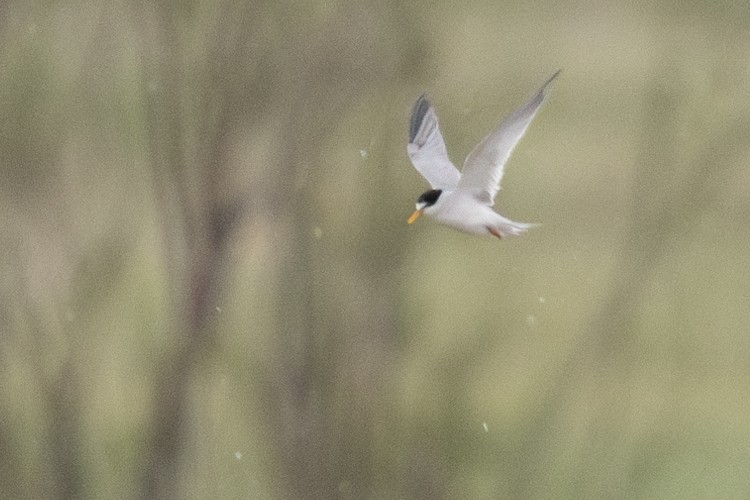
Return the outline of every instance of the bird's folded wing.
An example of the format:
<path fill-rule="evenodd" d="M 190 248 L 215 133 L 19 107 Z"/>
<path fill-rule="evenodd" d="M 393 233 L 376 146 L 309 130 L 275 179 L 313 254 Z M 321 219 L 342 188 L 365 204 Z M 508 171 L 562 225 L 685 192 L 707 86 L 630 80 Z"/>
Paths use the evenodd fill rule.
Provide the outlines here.
<path fill-rule="evenodd" d="M 462 176 L 450 160 L 439 128 L 437 115 L 434 109 L 424 95 L 417 100 L 412 113 L 409 132 L 409 142 L 407 146 L 407 152 L 414 166 L 427 180 L 434 189 L 454 189 Z"/>
<path fill-rule="evenodd" d="M 558 71 L 544 83 L 540 89 L 530 100 L 502 122 L 500 126 L 479 143 L 466 158 L 457 189 L 473 191 L 485 203 L 493 206 L 495 197 L 500 188 L 500 184 L 504 171 L 505 164 L 516 145 L 523 136 L 538 110 L 545 100 L 547 87 L 559 73 Z"/>

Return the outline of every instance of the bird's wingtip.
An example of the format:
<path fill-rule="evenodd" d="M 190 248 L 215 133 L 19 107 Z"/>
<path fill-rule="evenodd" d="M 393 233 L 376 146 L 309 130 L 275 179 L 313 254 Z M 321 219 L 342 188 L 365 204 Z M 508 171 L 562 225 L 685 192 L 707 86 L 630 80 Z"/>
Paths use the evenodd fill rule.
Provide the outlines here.
<path fill-rule="evenodd" d="M 556 79 L 561 72 L 563 68 L 560 68 L 551 76 L 545 81 L 541 88 L 541 91 L 545 91 L 548 86 Z"/>
<path fill-rule="evenodd" d="M 409 133 L 409 143 L 413 142 L 431 105 L 426 96 L 426 93 L 422 93 L 417 100 L 413 108 L 410 122 Z"/>

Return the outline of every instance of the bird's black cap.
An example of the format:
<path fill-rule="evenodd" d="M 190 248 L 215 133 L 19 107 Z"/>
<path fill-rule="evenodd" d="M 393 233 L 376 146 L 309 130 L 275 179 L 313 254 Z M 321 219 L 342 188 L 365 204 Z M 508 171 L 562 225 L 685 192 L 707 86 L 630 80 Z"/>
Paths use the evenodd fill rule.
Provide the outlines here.
<path fill-rule="evenodd" d="M 438 189 L 439 190 L 430 190 L 425 192 L 418 198 L 417 203 L 419 204 L 424 202 L 427 206 L 431 206 L 435 204 L 443 191 Z"/>

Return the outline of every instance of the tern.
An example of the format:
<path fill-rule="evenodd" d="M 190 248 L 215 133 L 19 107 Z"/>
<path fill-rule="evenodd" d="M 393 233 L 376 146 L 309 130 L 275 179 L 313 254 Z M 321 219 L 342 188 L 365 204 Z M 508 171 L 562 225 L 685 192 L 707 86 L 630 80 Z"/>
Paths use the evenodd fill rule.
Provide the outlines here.
<path fill-rule="evenodd" d="M 411 115 L 407 151 L 413 165 L 431 185 L 431 189 L 423 193 L 416 202 L 416 209 L 406 221 L 411 224 L 424 214 L 443 224 L 470 233 L 496 237 L 501 240 L 505 236 L 522 234 L 535 225 L 511 221 L 492 210 L 504 171 L 504 167 L 513 150 L 526 131 L 546 97 L 546 89 L 560 72 L 559 70 L 546 81 L 532 98 L 507 118 L 472 150 L 465 160 L 461 174 L 449 159 L 444 141 L 439 128 L 436 111 L 424 95 L 417 100 Z"/>

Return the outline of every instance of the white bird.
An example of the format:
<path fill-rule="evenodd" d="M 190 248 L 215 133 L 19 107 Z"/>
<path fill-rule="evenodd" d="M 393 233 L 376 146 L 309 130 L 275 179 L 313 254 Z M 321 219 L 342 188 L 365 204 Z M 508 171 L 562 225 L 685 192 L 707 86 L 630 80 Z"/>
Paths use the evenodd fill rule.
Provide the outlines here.
<path fill-rule="evenodd" d="M 535 225 L 511 221 L 492 210 L 504 171 L 504 166 L 516 145 L 522 137 L 545 99 L 547 87 L 560 72 L 559 70 L 548 79 L 531 99 L 501 123 L 499 127 L 480 142 L 466 158 L 461 174 L 450 160 L 439 128 L 437 115 L 434 108 L 423 94 L 417 101 L 413 109 L 410 124 L 407 152 L 415 168 L 425 177 L 432 187 L 418 198 L 415 210 L 407 221 L 410 225 L 424 214 L 443 224 L 471 233 L 482 235 L 493 235 L 501 240 L 504 236 L 522 234 Z"/>

